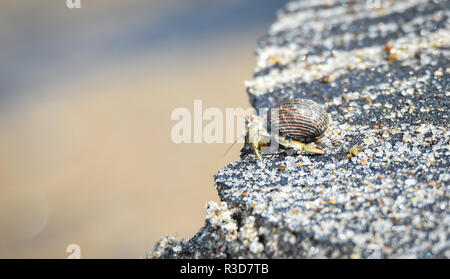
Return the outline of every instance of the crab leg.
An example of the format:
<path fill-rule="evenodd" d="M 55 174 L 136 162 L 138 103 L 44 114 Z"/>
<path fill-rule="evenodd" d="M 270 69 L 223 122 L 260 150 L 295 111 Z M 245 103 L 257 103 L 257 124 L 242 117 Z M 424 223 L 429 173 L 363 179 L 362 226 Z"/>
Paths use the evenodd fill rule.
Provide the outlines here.
<path fill-rule="evenodd" d="M 288 140 L 282 137 L 279 137 L 279 141 L 283 146 L 296 149 L 302 151 L 304 151 L 316 154 L 325 154 L 325 152 L 324 151 L 307 145 L 298 141 L 292 140 Z"/>
<path fill-rule="evenodd" d="M 260 162 L 262 160 L 259 152 L 259 147 L 257 146 L 254 145 L 256 144 L 251 144 L 251 146 L 253 150 L 255 155 Z"/>

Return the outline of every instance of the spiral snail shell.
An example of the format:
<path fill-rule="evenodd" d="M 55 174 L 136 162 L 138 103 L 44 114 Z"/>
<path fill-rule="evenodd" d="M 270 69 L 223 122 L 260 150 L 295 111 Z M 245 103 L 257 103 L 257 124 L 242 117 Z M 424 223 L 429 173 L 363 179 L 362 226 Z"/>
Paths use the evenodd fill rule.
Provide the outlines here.
<path fill-rule="evenodd" d="M 283 146 L 297 150 L 317 154 L 325 154 L 324 150 L 304 144 L 323 136 L 328 126 L 329 119 L 327 113 L 323 107 L 311 100 L 305 99 L 295 99 L 281 103 L 272 109 L 268 115 L 268 119 L 271 125 L 271 133 L 269 134 L 265 127 L 265 119 L 255 115 L 251 115 L 246 122 L 247 127 L 246 134 L 246 145 L 251 147 L 257 159 L 262 161 L 262 158 L 260 150 L 262 146 L 267 146 L 272 143 L 272 139 L 274 139 Z"/>
<path fill-rule="evenodd" d="M 306 143 L 314 141 L 314 140 L 323 136 L 328 126 L 329 121 L 327 113 L 323 107 L 312 100 L 296 98 L 279 104 L 273 109 L 271 111 L 269 115 L 269 120 L 274 128 L 278 130 L 280 135 L 300 142 Z"/>

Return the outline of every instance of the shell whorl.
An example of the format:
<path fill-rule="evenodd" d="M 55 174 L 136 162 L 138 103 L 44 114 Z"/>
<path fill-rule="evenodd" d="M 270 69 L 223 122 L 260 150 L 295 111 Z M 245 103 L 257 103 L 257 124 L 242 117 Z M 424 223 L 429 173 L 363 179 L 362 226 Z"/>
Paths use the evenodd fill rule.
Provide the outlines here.
<path fill-rule="evenodd" d="M 289 138 L 302 142 L 310 142 L 317 138 L 323 136 L 328 126 L 329 118 L 328 120 L 328 115 L 324 108 L 312 100 L 297 98 L 281 103 L 271 110 L 269 116 L 269 120 L 274 128 L 278 129 L 280 135 Z"/>

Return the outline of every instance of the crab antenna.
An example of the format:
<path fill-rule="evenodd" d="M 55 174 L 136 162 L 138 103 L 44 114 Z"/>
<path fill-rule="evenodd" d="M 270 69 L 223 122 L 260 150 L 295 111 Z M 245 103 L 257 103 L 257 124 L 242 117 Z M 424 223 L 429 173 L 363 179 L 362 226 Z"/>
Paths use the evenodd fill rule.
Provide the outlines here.
<path fill-rule="evenodd" d="M 223 156 L 225 156 L 238 141 L 239 140 L 246 134 L 244 132 L 241 136 L 236 139 L 230 147 L 228 147 Z M 240 115 L 236 115 L 237 117 L 242 119 L 246 122 L 247 122 L 249 117 L 250 117 L 250 115 L 244 116 Z"/>
<path fill-rule="evenodd" d="M 233 144 L 229 147 L 228 148 L 223 155 L 224 157 L 231 149 L 238 141 L 240 139 L 245 135 L 243 134 L 235 140 Z"/>

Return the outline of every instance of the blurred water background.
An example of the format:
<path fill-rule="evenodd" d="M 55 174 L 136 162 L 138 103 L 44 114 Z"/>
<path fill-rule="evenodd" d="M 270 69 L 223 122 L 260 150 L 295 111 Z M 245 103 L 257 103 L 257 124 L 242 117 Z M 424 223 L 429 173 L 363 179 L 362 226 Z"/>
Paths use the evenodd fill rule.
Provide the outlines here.
<path fill-rule="evenodd" d="M 204 108 L 249 107 L 243 81 L 251 78 L 255 64 L 254 51 L 258 37 L 264 34 L 275 19 L 275 12 L 288 1 L 234 0 L 128 0 L 81 0 L 81 9 L 68 9 L 65 0 L 16 1 L 3 0 L 0 6 L 0 258 L 67 258 L 66 247 L 71 243 L 79 244 L 82 258 L 134 258 L 143 256 L 161 236 L 167 233 L 185 238 L 195 233 L 203 224 L 206 201 L 219 201 L 213 183 L 213 174 L 232 160 L 238 160 L 240 145 L 223 155 L 229 144 L 174 144 L 170 137 L 171 128 L 177 122 L 170 120 L 171 111 L 178 106 L 193 109 L 193 99 L 202 99 Z"/>

